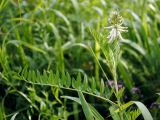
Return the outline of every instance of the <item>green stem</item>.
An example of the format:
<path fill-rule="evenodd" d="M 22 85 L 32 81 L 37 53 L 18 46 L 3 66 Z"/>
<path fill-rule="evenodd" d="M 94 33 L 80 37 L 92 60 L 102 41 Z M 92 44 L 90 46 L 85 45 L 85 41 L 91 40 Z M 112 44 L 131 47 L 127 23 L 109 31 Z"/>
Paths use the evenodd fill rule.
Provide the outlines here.
<path fill-rule="evenodd" d="M 38 85 L 43 86 L 50 86 L 59 88 L 72 91 L 80 91 L 84 93 L 85 94 L 87 94 L 95 97 L 107 102 L 113 105 L 116 105 L 117 107 L 117 104 L 110 100 L 106 98 L 96 95 L 95 94 L 84 91 L 78 90 L 78 89 L 63 87 L 64 86 L 54 85 L 48 84 L 42 83 L 44 84 L 40 83 L 35 83 L 25 80 L 24 81 L 30 84 Z"/>
<path fill-rule="evenodd" d="M 98 42 L 96 40 L 95 45 L 95 56 L 98 60 L 99 59 L 100 53 L 100 46 Z M 96 80 L 99 80 L 99 66 L 96 61 L 95 59 L 95 72 Z"/>

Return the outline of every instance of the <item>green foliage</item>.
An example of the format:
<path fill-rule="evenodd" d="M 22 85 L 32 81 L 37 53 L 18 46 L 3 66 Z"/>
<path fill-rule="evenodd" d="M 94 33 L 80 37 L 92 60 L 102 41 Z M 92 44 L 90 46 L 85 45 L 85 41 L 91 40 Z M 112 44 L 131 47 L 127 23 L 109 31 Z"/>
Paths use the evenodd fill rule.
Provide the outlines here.
<path fill-rule="evenodd" d="M 133 101 L 138 107 L 142 113 L 143 116 L 145 120 L 153 120 L 153 119 L 150 113 L 146 107 L 145 107 L 143 103 L 135 101 Z"/>
<path fill-rule="evenodd" d="M 80 97 L 83 97 L 83 99 L 84 105 L 83 103 L 84 110 L 84 114 L 86 114 L 86 118 L 91 119 L 89 118 L 88 118 L 88 114 L 85 113 L 85 109 L 89 109 L 87 110 L 91 113 L 89 113 L 90 115 L 90 117 L 92 117 L 98 120 L 104 120 L 104 119 L 94 107 L 86 102 L 85 100 L 83 96 Z M 80 102 L 80 98 L 73 97 L 67 96 L 62 96 L 62 98 L 64 98 L 75 101 L 76 103 L 77 101 L 77 103 L 82 105 L 81 100 Z M 83 95 L 82 93 L 81 95 Z M 85 107 L 84 108 L 84 106 L 85 106 Z"/>
<path fill-rule="evenodd" d="M 89 106 L 86 101 L 82 93 L 83 92 L 78 92 L 79 97 L 81 102 L 82 107 L 86 118 L 88 120 L 94 119 L 94 117 L 90 108 L 89 107 Z"/>
<path fill-rule="evenodd" d="M 68 0 L 0 0 L 0 7 L 0 89 L 1 93 L 0 98 L 0 119 L 26 120 L 37 119 L 41 120 L 76 119 L 85 119 L 85 117 L 89 119 L 113 119 L 117 120 L 121 119 L 128 120 L 142 119 L 142 115 L 146 119 L 158 119 L 160 116 L 157 106 L 151 107 L 152 103 L 159 104 L 159 96 L 155 94 L 159 92 L 160 84 L 160 29 L 160 12 L 159 8 L 160 4 L 159 0 L 120 0 Z M 107 37 L 112 32 L 103 28 L 112 24 L 116 24 L 122 26 L 122 22 L 128 29 L 128 33 L 122 33 L 123 40 L 118 40 L 108 43 Z M 113 16 L 109 24 L 105 20 L 112 16 L 111 12 L 117 10 L 116 14 L 119 17 Z M 148 107 L 149 111 L 143 104 L 137 101 L 142 101 Z M 126 29 L 118 27 L 120 32 Z M 138 109 L 133 106 L 133 102 L 137 105 Z M 122 88 L 118 88 L 120 83 L 122 83 Z M 115 82 L 111 85 L 109 83 L 113 81 Z M 150 115 L 149 110 L 152 115 Z"/>

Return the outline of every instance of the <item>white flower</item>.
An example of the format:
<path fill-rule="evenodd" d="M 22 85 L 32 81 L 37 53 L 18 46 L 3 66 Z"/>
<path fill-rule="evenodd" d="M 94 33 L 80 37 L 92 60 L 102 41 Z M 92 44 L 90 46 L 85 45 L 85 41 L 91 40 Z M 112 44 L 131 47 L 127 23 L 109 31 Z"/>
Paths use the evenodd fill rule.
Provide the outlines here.
<path fill-rule="evenodd" d="M 123 18 L 117 13 L 119 12 L 114 12 L 110 15 L 109 19 L 109 23 L 112 25 L 108 27 L 105 27 L 105 28 L 110 30 L 108 37 L 107 37 L 109 41 L 108 40 L 109 43 L 112 42 L 117 39 L 122 40 L 123 40 L 121 33 L 123 32 L 127 32 L 127 27 L 124 27 L 122 26 L 123 22 Z"/>

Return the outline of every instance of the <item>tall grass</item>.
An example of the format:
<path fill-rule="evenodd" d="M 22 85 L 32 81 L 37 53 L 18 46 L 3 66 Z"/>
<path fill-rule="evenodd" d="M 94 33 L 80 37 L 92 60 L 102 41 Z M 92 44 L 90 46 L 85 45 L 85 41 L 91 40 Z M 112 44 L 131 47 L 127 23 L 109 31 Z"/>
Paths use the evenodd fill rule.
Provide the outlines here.
<path fill-rule="evenodd" d="M 123 0 L 119 1 L 115 0 L 78 0 L 31 0 L 27 1 L 23 0 L 2 0 L 0 3 L 0 86 L 2 93 L 0 97 L 1 102 L 0 109 L 0 115 L 1 119 L 30 119 L 49 119 L 53 120 L 64 119 L 127 119 L 125 120 L 141 119 L 143 114 L 143 119 L 152 119 L 149 112 L 150 111 L 154 120 L 159 118 L 158 109 L 159 102 L 158 95 L 160 85 L 159 81 L 160 77 L 160 45 L 159 41 L 160 37 L 159 28 L 160 14 L 159 10 L 160 2 L 157 0 L 153 1 L 149 0 Z M 112 10 L 118 10 L 120 14 L 124 17 L 124 25 L 128 27 L 128 33 L 122 33 L 122 37 L 127 38 L 119 43 L 120 51 L 116 43 L 112 44 L 108 44 L 107 34 L 110 32 L 103 29 L 107 24 L 107 20 Z M 113 81 L 116 86 L 116 90 L 108 84 Z M 120 89 L 117 87 L 121 85 L 124 86 Z M 146 104 L 148 111 L 142 103 Z M 153 107 L 151 104 L 157 104 Z M 133 105 L 134 103 L 138 108 Z"/>

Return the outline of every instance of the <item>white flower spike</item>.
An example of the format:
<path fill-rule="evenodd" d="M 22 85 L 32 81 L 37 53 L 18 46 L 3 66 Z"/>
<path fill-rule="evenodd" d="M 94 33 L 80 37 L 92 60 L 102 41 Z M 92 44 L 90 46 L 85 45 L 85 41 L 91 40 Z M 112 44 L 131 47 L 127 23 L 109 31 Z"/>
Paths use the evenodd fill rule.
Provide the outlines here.
<path fill-rule="evenodd" d="M 122 40 L 123 40 L 121 33 L 123 32 L 127 32 L 127 27 L 123 27 L 122 24 L 123 24 L 123 20 L 122 15 L 121 17 L 117 11 L 115 11 L 111 13 L 109 18 L 108 21 L 111 26 L 107 27 L 104 28 L 111 30 L 107 38 L 108 38 L 108 42 L 110 43 L 117 39 Z"/>

